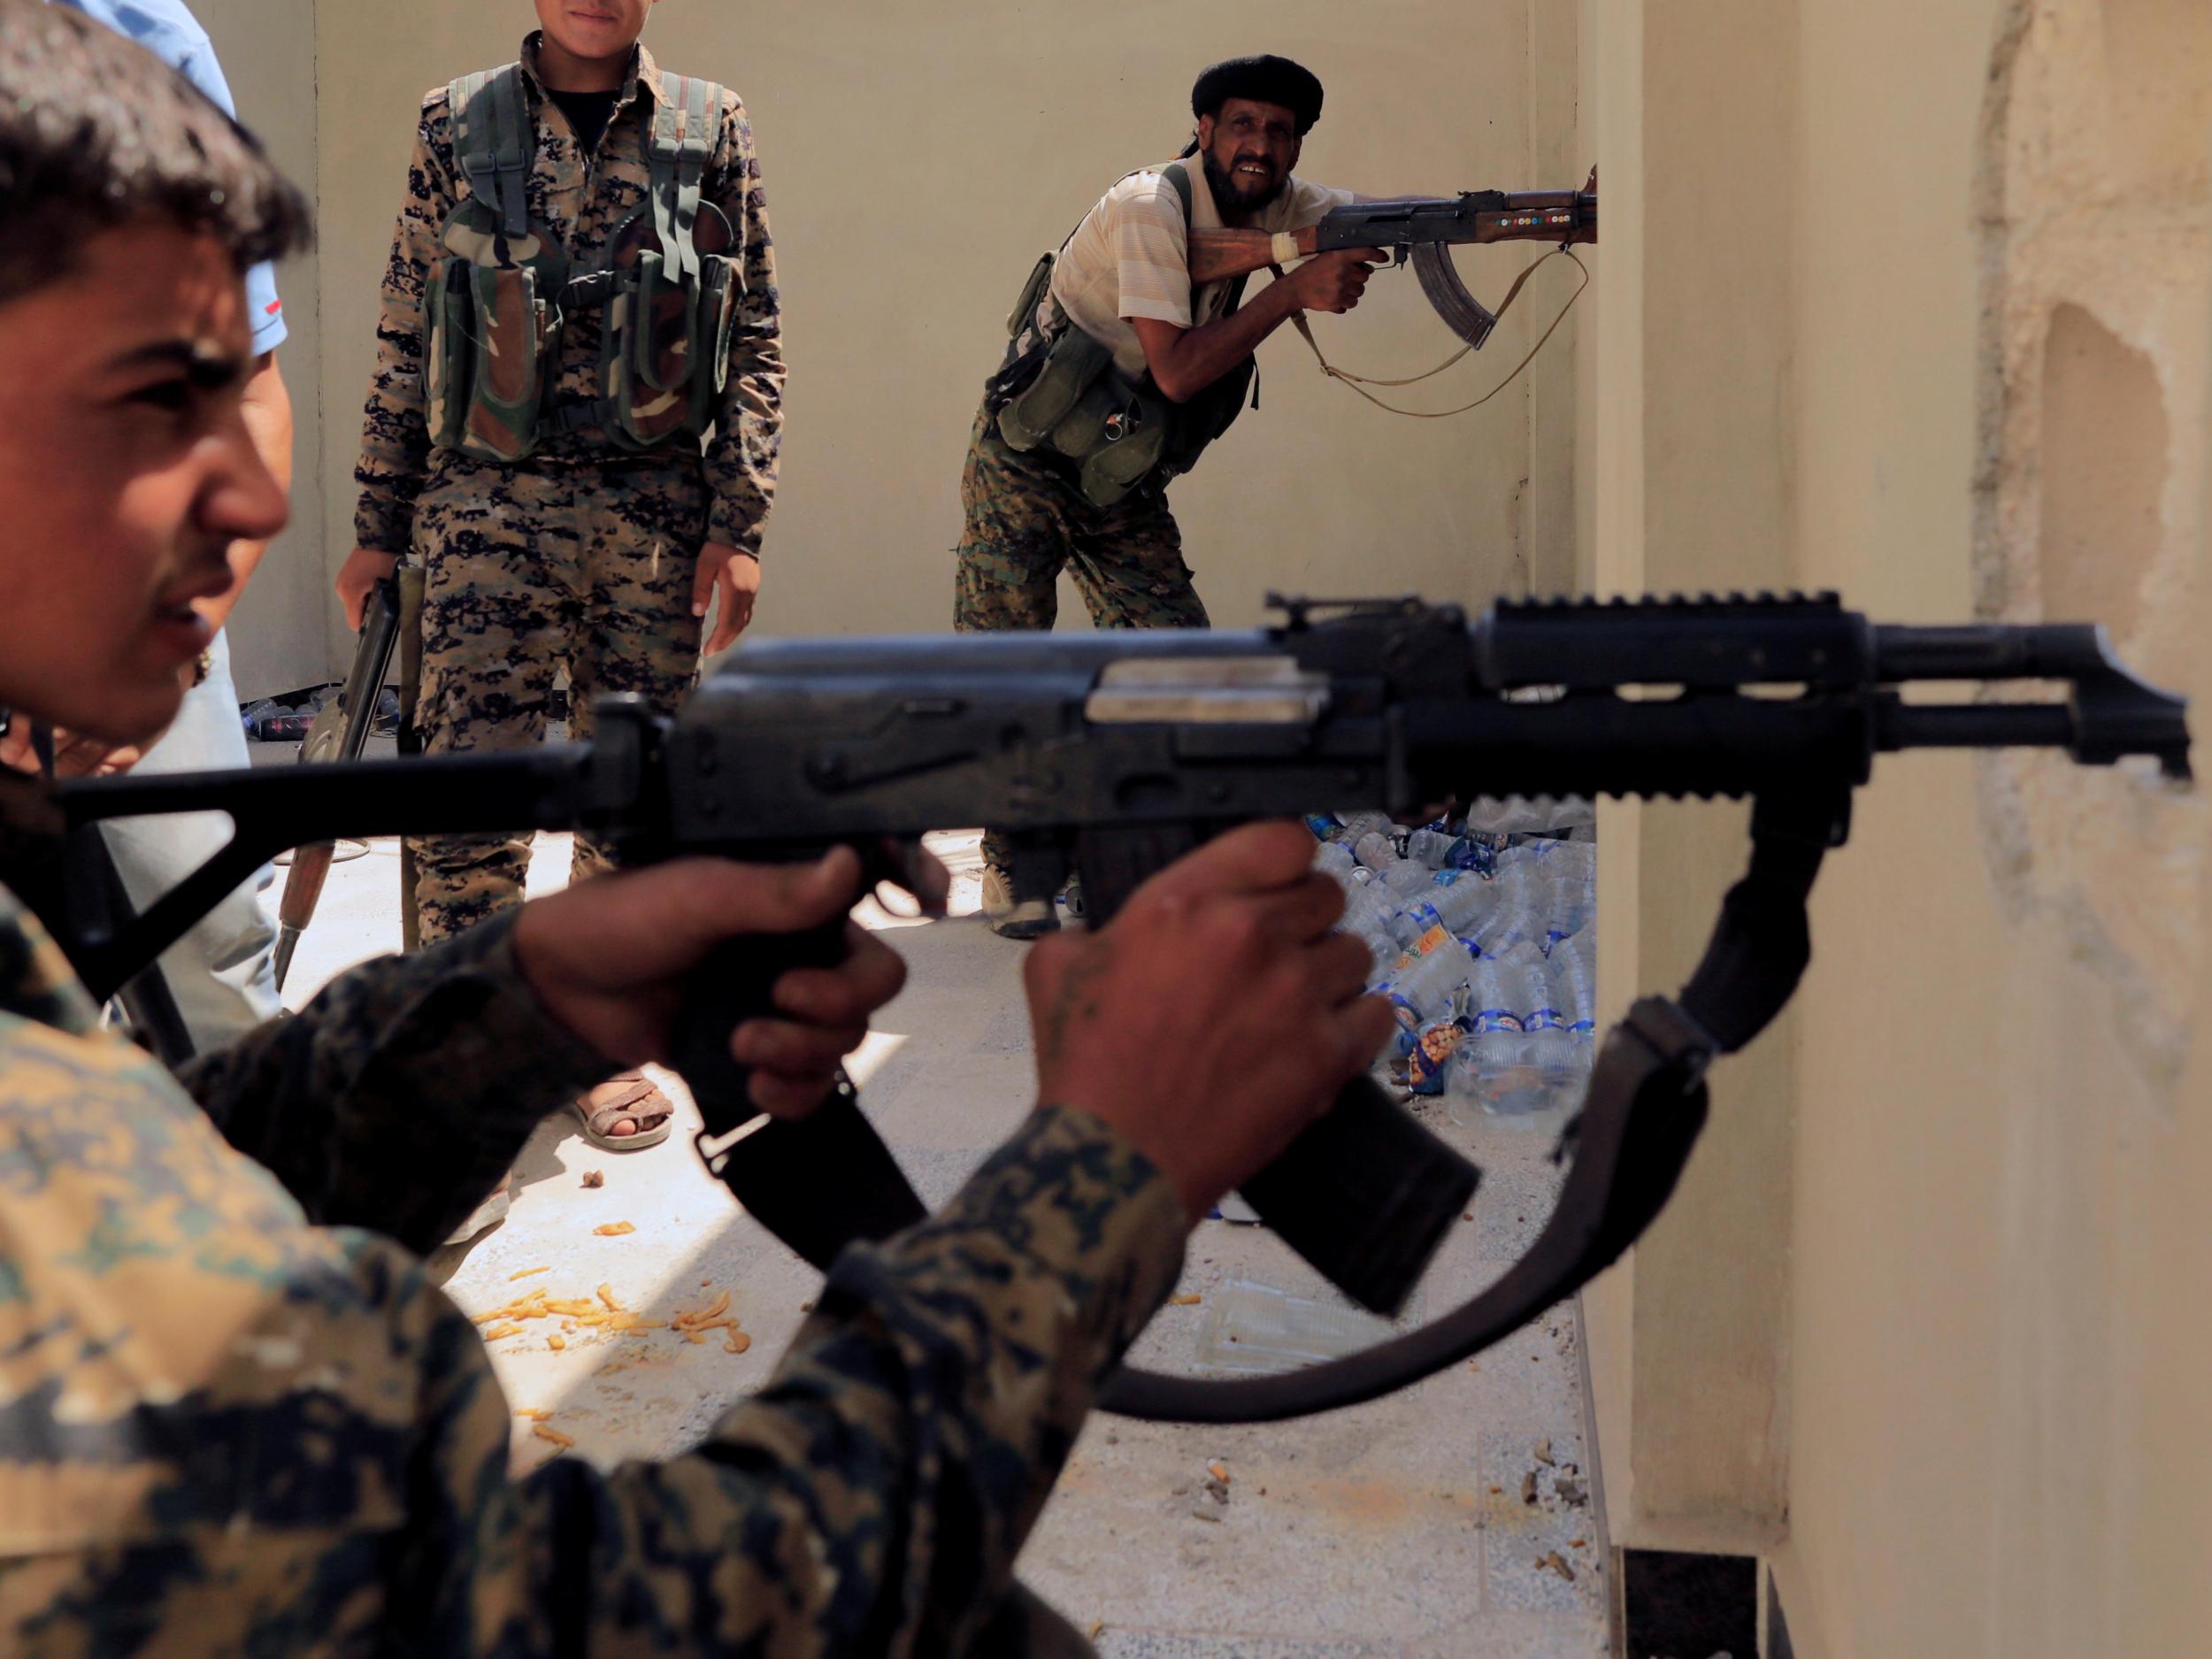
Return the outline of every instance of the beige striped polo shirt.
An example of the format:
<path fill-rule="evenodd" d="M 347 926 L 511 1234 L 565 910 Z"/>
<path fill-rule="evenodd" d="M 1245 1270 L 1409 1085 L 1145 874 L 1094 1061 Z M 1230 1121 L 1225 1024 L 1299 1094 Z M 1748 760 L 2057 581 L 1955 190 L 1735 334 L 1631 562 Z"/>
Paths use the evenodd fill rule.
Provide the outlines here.
<path fill-rule="evenodd" d="M 1133 380 L 1147 369 L 1141 341 L 1127 319 L 1151 318 L 1187 330 L 1217 319 L 1225 309 L 1228 283 L 1208 284 L 1194 296 L 1189 282 L 1184 217 L 1180 197 L 1157 165 L 1130 174 L 1114 185 L 1083 219 L 1057 259 L 1049 296 L 1079 326 L 1113 350 L 1117 366 Z M 1353 192 L 1328 188 L 1292 176 L 1286 188 L 1262 214 L 1256 227 L 1274 233 L 1315 225 L 1330 210 L 1356 201 Z M 1192 224 L 1194 228 L 1219 228 L 1224 225 L 1198 156 L 1185 162 L 1193 189 Z M 1040 307 L 1039 324 L 1048 328 L 1049 300 Z"/>

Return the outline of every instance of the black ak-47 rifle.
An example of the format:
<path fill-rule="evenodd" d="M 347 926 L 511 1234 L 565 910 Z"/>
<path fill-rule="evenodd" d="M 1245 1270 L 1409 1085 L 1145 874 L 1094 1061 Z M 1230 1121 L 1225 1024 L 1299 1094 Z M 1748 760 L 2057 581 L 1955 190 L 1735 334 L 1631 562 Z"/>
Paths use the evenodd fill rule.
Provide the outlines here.
<path fill-rule="evenodd" d="M 601 706 L 597 744 L 505 755 L 71 784 L 58 794 L 75 833 L 113 816 L 220 809 L 238 826 L 234 845 L 136 922 L 110 933 L 89 910 L 67 943 L 96 995 L 113 988 L 266 857 L 283 848 L 352 835 L 589 827 L 637 863 L 697 851 L 778 860 L 980 821 L 1032 841 L 1072 842 L 1094 918 L 1109 919 L 1142 879 L 1226 825 L 1324 807 L 1409 811 L 1455 793 L 1752 797 L 1753 855 L 1699 969 L 1678 997 L 1640 1000 L 1601 1046 L 1557 1209 L 1524 1260 L 1462 1310 L 1370 1350 L 1292 1374 L 1224 1383 L 1125 1371 L 1104 1391 L 1109 1409 L 1179 1420 L 1263 1420 L 1352 1403 L 1413 1381 L 1499 1339 L 1612 1263 L 1663 1207 L 1704 1122 L 1706 1065 L 1748 1042 L 1787 1002 L 1809 956 L 1805 902 L 1824 853 L 1846 840 L 1851 798 L 1879 753 L 1920 748 L 2053 746 L 2091 765 L 2147 756 L 2175 780 L 2190 776 L 2185 703 L 2128 675 L 2092 626 L 1880 626 L 1825 596 L 1502 604 L 1479 619 L 1417 602 L 1279 602 L 1285 620 L 1268 631 L 972 635 L 763 643 L 735 655 L 668 724 L 619 698 Z M 1371 1308 L 1394 1311 L 1474 1188 L 1479 1172 L 1363 1080 L 1244 1192 L 1266 1221 L 1333 1281 Z M 802 1124 L 771 1122 L 721 1154 L 716 1170 L 757 1217 L 818 1266 L 857 1236 L 881 1237 L 922 1215 L 920 1202 L 848 1093 Z M 730 946 L 697 977 L 680 1023 L 676 1061 L 718 1140 L 755 1118 L 726 1039 L 787 967 L 836 957 L 835 929 Z M 1913 703 L 1898 689 L 1908 681 L 2061 681 L 2062 699 Z"/>
<path fill-rule="evenodd" d="M 301 748 L 299 760 L 310 764 L 359 761 L 374 725 L 379 703 L 400 629 L 400 602 L 397 583 L 388 578 L 374 584 L 364 603 L 364 618 L 353 666 L 336 699 L 318 716 Z M 338 849 L 335 841 L 325 841 L 295 849 L 279 904 L 279 936 L 273 963 L 275 985 L 281 990 L 298 942 L 311 922 Z"/>
<path fill-rule="evenodd" d="M 1499 318 L 1468 291 L 1450 261 L 1450 247 L 1512 241 L 1549 242 L 1563 247 L 1598 241 L 1597 179 L 1594 168 L 1582 189 L 1515 192 L 1480 190 L 1445 198 L 1395 198 L 1356 203 L 1332 210 L 1316 225 L 1286 234 L 1237 228 L 1193 230 L 1187 257 L 1193 288 L 1335 250 L 1373 247 L 1390 256 L 1394 265 L 1410 264 L 1437 314 L 1472 349 L 1483 346 Z"/>

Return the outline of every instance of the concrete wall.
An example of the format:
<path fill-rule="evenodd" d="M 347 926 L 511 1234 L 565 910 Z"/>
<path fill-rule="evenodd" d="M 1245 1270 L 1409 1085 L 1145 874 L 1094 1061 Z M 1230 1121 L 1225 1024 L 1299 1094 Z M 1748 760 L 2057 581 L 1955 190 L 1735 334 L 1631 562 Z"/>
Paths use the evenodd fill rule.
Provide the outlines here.
<path fill-rule="evenodd" d="M 1179 149 L 1194 68 L 1219 56 L 1264 47 L 1301 57 L 1325 78 L 1329 112 L 1308 142 L 1304 173 L 1376 193 L 1555 181 L 1587 167 L 1574 138 L 1575 29 L 1538 0 L 1421 0 L 1394 8 L 1390 30 L 1319 0 L 1204 8 L 1146 4 L 1099 12 L 995 3 L 952 11 L 905 0 L 873 0 L 839 11 L 668 4 L 647 37 L 664 63 L 726 80 L 745 96 L 759 141 L 787 308 L 788 420 L 781 497 L 768 535 L 760 630 L 782 634 L 949 627 L 960 461 L 982 380 L 1003 347 L 1003 319 L 1022 277 L 1119 173 Z M 1419 592 L 1466 600 L 1571 583 L 1574 573 L 1573 319 L 1539 375 L 1456 421 L 1416 422 L 1385 416 L 1322 377 L 1288 330 L 1262 350 L 1262 405 L 1174 495 L 1200 587 L 1218 622 L 1256 620 L 1265 589 Z M 326 311 L 321 528 L 326 564 L 342 557 L 350 535 L 352 437 L 371 358 L 374 299 L 421 92 L 459 72 L 510 58 L 532 16 L 521 0 L 321 5 L 318 153 Z M 1355 318 L 1317 322 L 1324 347 L 1354 370 L 1397 375 L 1428 367 L 1455 345 L 1406 273 L 1381 276 Z M 1517 359 L 1571 287 L 1563 264 L 1538 280 L 1482 356 L 1406 397 L 1415 407 L 1448 407 L 1489 388 Z M 1463 256 L 1471 286 L 1494 300 L 1530 251 L 1497 248 Z M 1081 614 L 1069 590 L 1063 623 Z"/>
<path fill-rule="evenodd" d="M 2156 1655 L 2200 1650 L 2212 1608 L 2200 1549 L 2212 1531 L 2212 1439 L 2203 1426 L 2212 1094 L 2203 972 L 2208 823 L 2203 802 L 2132 773 L 2089 772 L 2047 757 L 1886 758 L 1815 898 L 1816 960 L 1791 1026 L 1724 1067 L 1714 1130 L 1674 1213 L 1587 1303 L 1616 1540 L 1768 1552 L 1801 1655 Z M 1601 7 L 1585 58 L 1597 83 L 1609 231 L 1589 423 L 1601 579 L 1609 584 L 1830 586 L 1885 618 L 2098 618 L 2130 658 L 2201 696 L 2207 690 L 2208 319 L 2212 318 L 2206 162 L 2212 150 L 2212 21 L 2180 0 L 2006 0 L 1757 9 L 1719 0 Z M 1700 816 L 1655 805 L 1615 818 L 1606 872 L 1607 995 L 1665 982 L 1704 927 L 1681 873 Z M 1745 243 L 1728 185 L 1748 175 L 1782 185 L 1760 208 L 1780 270 Z M 1733 1321 L 1747 1305 L 1761 1340 L 1747 1346 Z M 1752 293 L 1731 321 L 1711 296 Z"/>
<path fill-rule="evenodd" d="M 1602 6 L 1588 42 L 1607 212 L 1594 393 L 1585 408 L 1596 450 L 1594 572 L 1601 590 L 1623 593 L 1775 589 L 1791 586 L 1792 468 L 1786 348 L 1794 273 L 1770 204 L 1788 200 L 1794 140 L 1788 76 L 1797 50 L 1794 16 L 1759 0 L 1720 0 L 1661 12 Z M 1673 1206 L 1624 1267 L 1591 1291 L 1590 1335 L 1614 1526 L 1624 1540 L 1700 1548 L 1717 1527 L 1730 1538 L 1776 1536 L 1786 1509 L 1787 1260 L 1775 1247 L 1789 1226 L 1793 1025 L 1786 1013 L 1764 1041 L 1715 1075 L 1711 1127 Z M 1724 892 L 1744 868 L 1746 810 L 1740 803 L 1601 803 L 1601 1000 L 1617 1009 L 1643 988 L 1678 988 L 1696 960 Z"/>
<path fill-rule="evenodd" d="M 296 410 L 294 525 L 270 550 L 229 625 L 234 671 L 242 697 L 250 698 L 325 680 L 337 646 L 326 634 L 325 600 L 330 588 L 324 554 L 324 498 L 321 472 L 323 380 L 319 263 L 312 254 L 289 263 L 278 275 L 291 333 L 279 357 Z M 316 24 L 314 10 L 294 0 L 194 0 L 194 11 L 211 34 L 243 119 L 257 132 L 288 176 L 311 192 L 318 183 L 318 134 Z"/>

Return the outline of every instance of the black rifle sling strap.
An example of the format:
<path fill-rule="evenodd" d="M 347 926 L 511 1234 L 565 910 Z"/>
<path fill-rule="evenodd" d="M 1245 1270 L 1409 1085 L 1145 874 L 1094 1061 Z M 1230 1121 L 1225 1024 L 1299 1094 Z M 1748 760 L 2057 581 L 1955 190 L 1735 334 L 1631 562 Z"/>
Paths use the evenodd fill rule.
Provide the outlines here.
<path fill-rule="evenodd" d="M 1471 411 L 1500 395 L 1523 373 L 1555 333 L 1589 282 L 1589 271 L 1563 246 L 1533 261 L 1517 276 L 1494 314 L 1494 320 L 1502 320 L 1533 273 L 1552 257 L 1564 257 L 1581 272 L 1581 280 L 1558 313 L 1513 370 L 1481 397 L 1452 409 L 1432 411 L 1409 411 L 1388 403 L 1364 388 L 1370 387 L 1399 388 L 1420 383 L 1448 370 L 1478 348 L 1467 344 L 1430 371 L 1398 379 L 1367 377 L 1340 369 L 1329 362 L 1320 349 L 1303 311 L 1293 311 L 1291 322 L 1308 344 L 1325 375 L 1343 383 L 1363 398 L 1388 412 L 1416 419 L 1444 419 Z M 1269 267 L 1279 281 L 1285 274 L 1279 265 Z"/>
<path fill-rule="evenodd" d="M 1563 1133 L 1559 1156 L 1574 1153 L 1555 1213 L 1525 1256 L 1488 1289 L 1433 1323 L 1364 1351 L 1284 1375 L 1222 1382 L 1126 1370 L 1107 1380 L 1101 1407 L 1142 1419 L 1210 1422 L 1271 1421 L 1339 1409 L 1386 1394 L 1483 1350 L 1592 1279 L 1631 1247 L 1669 1202 L 1708 1117 L 1705 1071 L 1715 1057 L 1746 1046 L 1786 1005 L 1810 957 L 1806 903 L 1827 844 L 1833 844 L 1832 815 L 1770 810 L 1755 809 L 1751 868 L 1730 891 L 1703 957 L 1678 1000 L 1640 999 L 1601 1044 L 1580 1112 Z"/>

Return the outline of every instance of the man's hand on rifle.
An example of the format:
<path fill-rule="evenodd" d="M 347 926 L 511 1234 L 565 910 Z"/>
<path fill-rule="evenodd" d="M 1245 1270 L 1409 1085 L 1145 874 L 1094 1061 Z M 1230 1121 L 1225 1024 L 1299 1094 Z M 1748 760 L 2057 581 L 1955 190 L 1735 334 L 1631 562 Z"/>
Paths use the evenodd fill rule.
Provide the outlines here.
<path fill-rule="evenodd" d="M 513 945 L 522 972 L 550 1015 L 619 1067 L 667 1060 L 685 980 L 716 947 L 730 940 L 760 935 L 763 951 L 775 950 L 774 935 L 803 932 L 849 912 L 863 894 L 861 861 L 850 849 L 839 848 L 812 864 L 764 866 L 689 857 L 586 883 L 524 906 L 514 925 Z M 773 993 L 778 1017 L 748 1021 L 731 1034 L 733 1054 L 753 1070 L 750 1091 L 756 1106 L 780 1116 L 805 1116 L 826 1099 L 841 1063 L 865 1038 L 869 1019 L 904 985 L 904 962 L 874 935 L 848 923 L 848 957 L 835 968 L 793 970 L 778 979 Z M 909 869 L 925 907 L 941 908 L 946 884 L 942 866 L 925 853 Z"/>
<path fill-rule="evenodd" d="M 357 633 L 362 627 L 367 599 L 378 582 L 391 576 L 400 561 L 397 554 L 357 547 L 349 551 L 336 579 L 334 588 L 342 602 L 349 627 Z"/>
<path fill-rule="evenodd" d="M 1344 908 L 1341 889 L 1311 867 L 1312 838 L 1301 826 L 1274 822 L 1230 832 L 1156 876 L 1099 933 L 1039 941 L 1025 962 L 1042 1102 L 1084 1109 L 1111 1125 L 1163 1170 L 1195 1221 L 1225 1193 L 1267 1164 L 1333 1103 L 1345 1083 L 1371 1065 L 1394 1026 L 1386 1004 L 1363 993 L 1371 959 L 1363 941 L 1332 932 Z"/>
<path fill-rule="evenodd" d="M 1284 278 L 1292 289 L 1291 296 L 1298 310 L 1340 313 L 1348 312 L 1356 306 L 1375 268 L 1386 262 L 1388 256 L 1378 248 L 1338 250 L 1316 256 Z"/>

